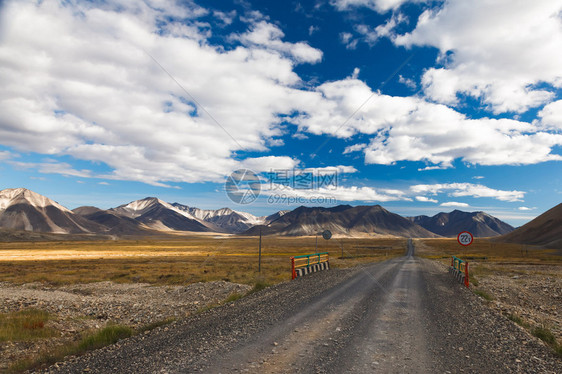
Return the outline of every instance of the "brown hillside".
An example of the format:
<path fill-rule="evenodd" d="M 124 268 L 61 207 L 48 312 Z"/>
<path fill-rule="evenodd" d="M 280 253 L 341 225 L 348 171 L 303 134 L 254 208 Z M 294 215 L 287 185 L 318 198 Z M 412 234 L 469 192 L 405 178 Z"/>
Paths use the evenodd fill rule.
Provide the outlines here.
<path fill-rule="evenodd" d="M 562 248 L 562 203 L 561 203 L 531 221 L 508 234 L 502 236 L 497 240 L 511 242 L 534 245 L 539 245 L 551 248 Z"/>

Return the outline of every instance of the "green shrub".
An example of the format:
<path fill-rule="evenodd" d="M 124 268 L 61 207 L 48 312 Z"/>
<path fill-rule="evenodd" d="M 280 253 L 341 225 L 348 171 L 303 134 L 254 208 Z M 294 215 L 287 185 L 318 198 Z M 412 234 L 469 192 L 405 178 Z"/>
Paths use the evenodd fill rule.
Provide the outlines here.
<path fill-rule="evenodd" d="M 533 335 L 542 340 L 548 344 L 552 346 L 557 346 L 556 338 L 555 337 L 551 331 L 547 328 L 543 326 L 539 327 L 537 327 L 532 330 Z"/>
<path fill-rule="evenodd" d="M 108 345 L 113 344 L 122 339 L 130 337 L 133 333 L 132 329 L 126 326 L 114 325 L 110 325 L 91 335 L 84 337 L 80 342 L 78 346 L 79 351 L 83 352 L 100 348 Z"/>
<path fill-rule="evenodd" d="M 16 362 L 11 365 L 8 370 L 9 373 L 19 373 L 25 371 L 37 369 L 48 366 L 63 360 L 66 356 L 73 355 L 81 355 L 89 351 L 106 346 L 133 335 L 133 330 L 129 327 L 117 325 L 111 325 L 89 335 L 84 336 L 80 342 L 76 343 L 68 343 L 45 352 L 40 353 L 37 357 L 24 359 Z"/>
<path fill-rule="evenodd" d="M 247 293 L 248 295 L 262 290 L 270 286 L 270 284 L 262 280 L 257 280 L 252 289 Z"/>
<path fill-rule="evenodd" d="M 235 301 L 243 297 L 244 295 L 237 292 L 235 292 L 231 294 L 225 299 L 224 303 L 227 303 Z"/>
<path fill-rule="evenodd" d="M 176 319 L 171 317 L 164 320 L 153 322 L 143 326 L 136 330 L 136 333 L 140 334 L 154 329 L 163 326 L 167 325 L 175 321 L 175 320 Z"/>
<path fill-rule="evenodd" d="M 516 314 L 511 314 L 507 316 L 510 320 L 523 327 L 528 328 L 531 326 L 526 322 L 519 316 Z"/>
<path fill-rule="evenodd" d="M 23 341 L 41 338 L 47 338 L 57 335 L 55 330 L 45 327 L 45 323 L 49 320 L 49 314 L 45 311 L 34 309 L 25 310 L 4 314 L 0 314 L 0 342 L 5 341 Z"/>
<path fill-rule="evenodd" d="M 479 296 L 483 298 L 488 301 L 492 301 L 493 299 L 493 297 L 489 294 L 486 292 L 482 290 L 474 290 L 474 293 Z"/>

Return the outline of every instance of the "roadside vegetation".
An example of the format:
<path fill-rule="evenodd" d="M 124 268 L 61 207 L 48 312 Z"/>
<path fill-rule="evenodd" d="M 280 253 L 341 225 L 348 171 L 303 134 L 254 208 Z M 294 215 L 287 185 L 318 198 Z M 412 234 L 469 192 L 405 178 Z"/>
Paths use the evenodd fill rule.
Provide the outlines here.
<path fill-rule="evenodd" d="M 126 326 L 114 325 L 109 325 L 99 330 L 91 332 L 84 333 L 81 339 L 75 342 L 68 342 L 48 351 L 43 352 L 36 357 L 31 357 L 17 361 L 8 370 L 9 373 L 18 373 L 51 365 L 64 359 L 64 357 L 81 355 L 89 351 L 107 346 L 115 343 L 122 339 L 132 336 L 134 334 L 134 330 Z"/>
<path fill-rule="evenodd" d="M 0 342 L 9 341 L 25 341 L 34 339 L 47 338 L 52 337 L 57 335 L 56 331 L 52 330 L 44 325 L 49 319 L 49 315 L 47 312 L 35 309 L 28 309 L 10 313 L 4 313 L 0 314 Z"/>
<path fill-rule="evenodd" d="M 496 307 L 508 318 L 551 347 L 562 358 L 562 334 L 560 334 L 560 321 L 558 315 L 550 315 L 550 320 L 546 319 L 549 315 L 545 314 L 547 303 L 552 309 L 560 308 L 553 296 L 545 291 L 547 286 L 559 284 L 562 274 L 562 250 L 548 249 L 512 243 L 502 243 L 483 238 L 476 238 L 471 246 L 463 247 L 458 244 L 455 238 L 448 239 L 419 239 L 415 240 L 416 249 L 419 256 L 438 261 L 446 265 L 450 265 L 451 256 L 457 256 L 469 262 L 469 275 L 472 292 L 481 297 L 493 308 L 496 302 L 501 303 L 501 307 Z M 534 323 L 527 320 L 512 310 L 519 310 L 523 307 L 527 313 L 536 315 Z M 535 291 L 527 292 L 530 282 L 536 286 Z M 490 288 L 495 285 L 496 290 L 502 291 L 496 295 Z M 526 302 L 520 305 L 521 298 L 525 298 Z M 525 279 L 523 284 L 516 283 L 521 279 Z M 550 322 L 544 323 L 543 319 Z M 485 282 L 487 286 L 482 287 Z"/>
<path fill-rule="evenodd" d="M 558 356 L 562 357 L 562 344 L 559 344 L 555 336 L 551 330 L 547 327 L 543 325 L 539 326 L 533 327 L 527 322 L 519 316 L 514 314 L 509 314 L 508 318 L 520 326 L 528 330 L 533 335 L 541 340 L 551 347 L 555 352 Z"/>
<path fill-rule="evenodd" d="M 491 301 L 495 299 L 490 295 L 490 294 L 485 291 L 477 289 L 473 291 L 475 294 L 481 297 L 485 300 L 487 301 Z"/>
<path fill-rule="evenodd" d="M 529 329 L 530 328 L 530 324 L 523 319 L 523 318 L 516 314 L 511 313 L 508 316 L 509 319 L 522 327 Z"/>
<path fill-rule="evenodd" d="M 531 329 L 532 334 L 543 341 L 552 348 L 556 352 L 558 356 L 562 357 L 562 345 L 557 342 L 556 338 L 552 332 L 548 327 L 544 326 L 539 326 Z"/>
<path fill-rule="evenodd" d="M 111 324 L 97 330 L 87 331 L 83 332 L 78 340 L 72 341 L 67 341 L 52 348 L 44 350 L 36 356 L 28 357 L 14 362 L 8 369 L 8 373 L 19 373 L 31 370 L 35 370 L 46 367 L 61 361 L 68 356 L 79 356 L 96 349 L 102 348 L 137 334 L 141 334 L 156 328 L 172 323 L 175 320 L 170 318 L 165 320 L 157 322 L 135 329 L 123 325 Z M 44 327 L 38 327 L 34 330 L 40 331 L 41 330 L 48 331 L 48 333 L 38 334 L 41 336 L 26 334 L 26 327 L 21 325 L 15 335 L 22 341 L 39 338 L 46 338 L 60 335 L 57 331 Z M 35 310 L 18 312 L 18 313 L 27 314 L 40 312 Z"/>

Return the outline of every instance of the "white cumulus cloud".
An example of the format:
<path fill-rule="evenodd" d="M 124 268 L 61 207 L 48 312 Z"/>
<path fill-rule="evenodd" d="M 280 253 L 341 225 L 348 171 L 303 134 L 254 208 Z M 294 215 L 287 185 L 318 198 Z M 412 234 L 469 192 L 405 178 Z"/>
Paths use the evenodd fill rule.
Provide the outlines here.
<path fill-rule="evenodd" d="M 304 42 L 292 43 L 282 41 L 284 34 L 279 27 L 265 21 L 261 21 L 252 26 L 252 30 L 239 36 L 238 38 L 243 44 L 251 46 L 261 46 L 266 47 L 269 49 L 278 51 L 290 56 L 300 63 L 315 63 L 320 61 L 322 57 L 322 52 L 319 50 L 310 46 Z"/>
<path fill-rule="evenodd" d="M 176 3 L 151 0 L 136 2 L 117 0 L 110 2 L 64 2 L 47 0 L 38 2 L 6 1 L 0 15 L 0 86 L 0 143 L 20 151 L 52 155 L 66 155 L 107 165 L 112 170 L 100 177 L 111 179 L 134 180 L 157 185 L 167 182 L 220 181 L 232 171 L 245 165 L 289 167 L 297 162 L 285 156 L 239 160 L 233 156 L 239 151 L 267 151 L 268 146 L 282 144 L 277 138 L 282 135 L 278 113 L 292 113 L 303 92 L 295 88 L 301 80 L 293 70 L 295 64 L 320 61 L 322 53 L 304 43 L 288 43 L 281 40 L 283 35 L 279 28 L 258 18 L 247 33 L 238 36 L 244 44 L 230 50 L 208 44 L 207 39 L 212 33 L 208 24 L 197 20 L 208 11 L 189 2 Z M 66 171 L 51 165 L 35 165 L 44 172 Z M 236 14 L 214 14 L 226 23 Z"/>
<path fill-rule="evenodd" d="M 301 132 L 310 132 L 317 135 L 326 134 L 342 138 L 351 138 L 357 134 L 367 134 L 372 136 L 369 144 L 364 148 L 366 164 L 391 164 L 401 160 L 430 162 L 429 168 L 436 166 L 449 167 L 456 158 L 471 164 L 490 165 L 507 165 L 532 164 L 552 160 L 562 160 L 562 156 L 552 152 L 553 146 L 562 145 L 562 134 L 544 131 L 529 123 L 507 119 L 494 119 L 488 118 L 472 119 L 443 104 L 430 103 L 419 97 L 397 97 L 374 92 L 363 82 L 357 79 L 349 78 L 343 80 L 325 83 L 317 87 L 316 91 L 302 97 L 301 106 L 306 115 L 295 118 Z M 346 148 L 345 154 L 361 149 L 363 145 L 353 145 Z"/>
<path fill-rule="evenodd" d="M 409 88 L 412 89 L 416 89 L 417 87 L 417 85 L 415 81 L 409 78 L 404 77 L 401 75 L 399 75 L 399 83 L 401 83 L 405 85 Z"/>
<path fill-rule="evenodd" d="M 404 192 L 399 190 L 379 190 L 375 188 L 367 186 L 360 187 L 356 186 L 337 186 L 334 188 L 326 188 L 326 187 L 310 189 L 300 189 L 274 184 L 267 185 L 266 183 L 264 191 L 267 196 L 296 197 L 313 201 L 318 201 L 318 199 L 322 199 L 326 201 L 341 201 L 350 202 L 354 201 L 377 202 L 383 202 L 405 200 L 412 200 L 404 196 Z"/>
<path fill-rule="evenodd" d="M 559 103 L 548 104 L 540 113 L 540 124 L 506 119 L 470 118 L 445 105 L 429 102 L 419 97 L 395 97 L 375 92 L 354 74 L 348 78 L 305 89 L 294 68 L 299 64 L 321 62 L 323 52 L 303 42 L 285 42 L 283 31 L 257 11 L 245 17 L 248 31 L 231 36 L 232 48 L 210 44 L 213 28 L 198 18 L 210 12 L 187 1 L 180 4 L 159 1 L 63 2 L 52 0 L 25 2 L 12 0 L 4 3 L 0 17 L 0 143 L 13 151 L 72 157 L 108 165 L 102 176 L 61 163 L 27 163 L 43 172 L 73 173 L 77 176 L 140 181 L 156 185 L 177 182 L 221 181 L 234 170 L 245 167 L 261 171 L 296 167 L 301 162 L 290 155 L 269 156 L 269 148 L 283 145 L 283 136 L 295 129 L 283 121 L 296 125 L 295 137 L 304 138 L 308 133 L 350 139 L 362 133 L 361 143 L 347 146 L 343 154 L 362 151 L 367 164 L 392 164 L 398 161 L 425 161 L 428 169 L 448 167 L 458 159 L 470 164 L 493 165 L 529 164 L 562 159 L 552 148 L 562 145 Z M 555 7 L 539 2 L 538 10 L 531 14 L 542 20 L 534 37 L 521 37 L 530 44 L 528 53 L 537 52 L 536 63 L 526 76 L 519 63 L 507 60 L 505 70 L 530 93 L 542 90 L 530 85 L 540 81 L 555 84 L 561 64 L 551 65 L 531 39 L 553 31 L 545 45 L 556 48 L 560 35 L 552 27 L 560 18 L 544 18 Z M 460 62 L 465 60 L 477 67 L 485 63 L 463 49 L 465 41 L 487 53 L 494 45 L 477 46 L 478 36 L 460 36 L 453 33 L 451 24 L 444 23 L 443 35 L 451 34 L 451 47 L 437 34 L 435 44 L 444 51 L 454 51 L 453 60 L 443 69 L 459 75 Z M 443 15 L 438 13 L 425 13 L 412 33 L 399 37 L 396 42 L 406 45 L 425 44 Z M 398 8 L 404 1 L 333 1 L 339 9 L 364 5 L 380 11 Z M 387 196 L 367 187 L 346 191 L 356 195 Z M 448 0 L 441 11 L 457 16 L 458 2 Z M 493 73 L 491 83 L 483 92 L 504 83 L 504 75 Z M 227 25 L 237 14 L 214 12 L 214 16 Z M 392 23 L 401 20 L 397 14 L 379 31 L 380 35 L 389 35 Z M 462 33 L 476 17 L 470 12 L 458 32 Z M 507 16 L 511 23 L 526 5 L 518 2 L 518 8 Z M 353 36 L 345 35 L 347 43 L 353 43 Z M 493 96 L 485 97 L 494 106 Z"/>
<path fill-rule="evenodd" d="M 493 1 L 483 0 L 466 1 L 462 0 L 446 0 L 442 7 L 429 9 L 420 16 L 415 29 L 409 33 L 397 36 L 393 41 L 399 46 L 434 46 L 441 52 L 440 61 L 445 66 L 427 69 L 422 81 L 426 95 L 434 100 L 449 104 L 457 104 L 459 94 L 467 95 L 480 99 L 496 113 L 511 112 L 522 112 L 545 104 L 553 98 L 555 89 L 562 87 L 562 2 L 549 0 L 497 0 Z"/>
<path fill-rule="evenodd" d="M 562 131 L 562 100 L 558 100 L 547 105 L 540 111 L 539 110 L 538 116 L 540 117 L 540 121 L 537 121 L 537 124 L 542 127 L 547 129 L 551 129 L 559 131 Z"/>
<path fill-rule="evenodd" d="M 418 201 L 423 202 L 427 202 L 438 203 L 438 200 L 433 199 L 423 196 L 417 196 L 414 198 Z"/>
<path fill-rule="evenodd" d="M 439 193 L 447 193 L 449 196 L 456 197 L 493 198 L 502 201 L 507 201 L 511 202 L 524 200 L 525 191 L 511 190 L 512 191 L 495 189 L 480 184 L 462 183 L 446 183 L 444 184 L 420 184 L 411 186 L 410 189 L 414 194 L 426 194 L 435 195 Z"/>
<path fill-rule="evenodd" d="M 403 4 L 407 2 L 421 2 L 425 0 L 331 0 L 331 4 L 341 11 L 348 10 L 354 8 L 361 7 L 365 7 L 370 8 L 378 12 L 382 13 L 399 8 Z"/>
<path fill-rule="evenodd" d="M 441 203 L 440 206 L 447 207 L 458 207 L 465 208 L 470 207 L 470 205 L 466 203 L 458 202 L 443 202 L 445 203 Z"/>

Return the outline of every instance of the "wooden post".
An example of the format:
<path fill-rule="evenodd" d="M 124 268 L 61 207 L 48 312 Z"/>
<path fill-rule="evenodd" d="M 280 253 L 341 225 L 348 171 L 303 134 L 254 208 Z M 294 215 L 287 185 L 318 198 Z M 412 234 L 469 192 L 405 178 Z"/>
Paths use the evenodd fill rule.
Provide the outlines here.
<path fill-rule="evenodd" d="M 315 253 L 318 253 L 318 234 L 316 234 L 315 249 Z"/>

